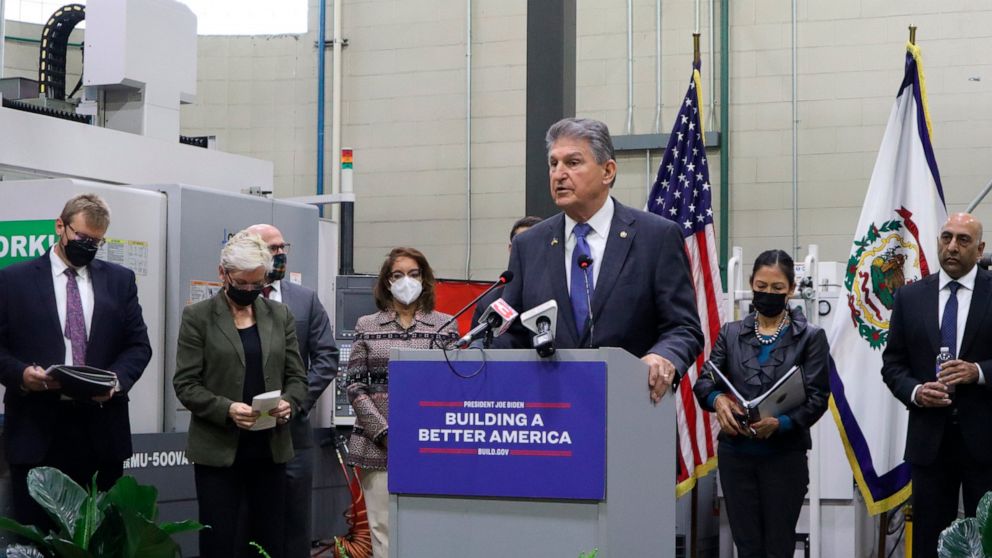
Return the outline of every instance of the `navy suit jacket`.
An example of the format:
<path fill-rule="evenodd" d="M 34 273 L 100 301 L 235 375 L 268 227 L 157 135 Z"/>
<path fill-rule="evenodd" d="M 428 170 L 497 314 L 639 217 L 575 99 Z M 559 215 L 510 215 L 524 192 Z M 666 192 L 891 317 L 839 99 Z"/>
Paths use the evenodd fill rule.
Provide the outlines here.
<path fill-rule="evenodd" d="M 25 393 L 21 388 L 23 370 L 33 363 L 43 368 L 64 363 L 66 350 L 55 299 L 51 263 L 48 253 L 39 258 L 0 269 L 0 381 L 5 387 L 5 449 L 8 462 L 20 465 L 41 463 L 48 452 L 57 424 L 59 396 L 57 391 Z M 89 413 L 92 422 L 87 426 L 95 452 L 102 461 L 124 461 L 132 452 L 127 400 L 127 393 L 140 377 L 151 358 L 151 348 L 138 299 L 134 273 L 127 268 L 96 259 L 89 266 L 94 294 L 94 305 L 86 356 L 87 365 L 112 371 L 118 375 L 121 392 Z"/>
<path fill-rule="evenodd" d="M 889 389 L 910 411 L 904 459 L 909 463 L 923 466 L 933 463 L 937 457 L 946 423 L 952 417 L 950 408 L 921 408 L 911 401 L 914 386 L 937 379 L 935 359 L 940 347 L 939 319 L 939 274 L 934 273 L 921 280 L 903 287 L 897 291 L 891 316 L 887 344 L 883 354 L 882 376 Z M 966 446 L 972 456 L 984 463 L 992 463 L 992 386 L 988 384 L 959 385 L 952 397 Z M 976 278 L 966 325 L 958 355 L 961 360 L 978 363 L 989 383 L 992 379 L 992 274 L 979 268 Z"/>
<path fill-rule="evenodd" d="M 302 405 L 301 412 L 290 421 L 294 448 L 306 448 L 312 446 L 312 429 L 309 422 L 309 414 L 320 396 L 332 381 L 337 373 L 339 358 L 339 351 L 334 341 L 331 325 L 326 312 L 315 291 L 282 279 L 280 283 L 282 302 L 288 306 L 294 318 L 300 355 L 307 373 L 308 383 L 308 394 Z"/>
<path fill-rule="evenodd" d="M 699 322 L 683 235 L 678 225 L 657 215 L 629 208 L 615 201 L 615 210 L 602 262 L 593 264 L 601 266 L 592 297 L 593 328 L 577 331 L 566 282 L 565 259 L 564 214 L 560 213 L 517 235 L 512 244 L 510 266 L 515 278 L 503 288 L 503 299 L 521 313 L 551 299 L 558 302 L 558 317 L 556 329 L 556 347 L 562 349 L 586 347 L 621 347 L 639 358 L 651 352 L 666 358 L 674 364 L 679 374 L 683 374 L 701 350 L 703 337 Z M 532 333 L 517 325 L 509 333 L 513 347 L 531 347 Z"/>

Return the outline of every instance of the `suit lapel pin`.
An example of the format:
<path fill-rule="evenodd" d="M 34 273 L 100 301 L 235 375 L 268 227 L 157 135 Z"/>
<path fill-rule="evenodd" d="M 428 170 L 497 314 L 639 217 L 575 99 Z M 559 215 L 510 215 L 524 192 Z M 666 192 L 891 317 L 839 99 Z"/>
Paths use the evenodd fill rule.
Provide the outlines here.
<path fill-rule="evenodd" d="M 558 241 L 557 237 L 554 237 L 551 241 L 551 246 L 555 246 L 557 245 L 559 241 Z"/>
<path fill-rule="evenodd" d="M 619 232 L 620 239 L 621 238 L 627 238 L 628 234 L 627 231 L 623 230 Z"/>

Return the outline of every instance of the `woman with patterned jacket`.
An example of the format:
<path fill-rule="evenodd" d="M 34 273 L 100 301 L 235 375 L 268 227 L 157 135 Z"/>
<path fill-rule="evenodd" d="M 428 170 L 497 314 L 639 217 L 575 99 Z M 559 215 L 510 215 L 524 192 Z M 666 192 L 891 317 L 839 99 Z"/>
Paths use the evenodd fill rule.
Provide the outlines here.
<path fill-rule="evenodd" d="M 437 331 L 451 316 L 435 311 L 435 279 L 429 263 L 421 252 L 412 248 L 394 248 L 383 263 L 373 291 L 378 312 L 358 318 L 356 334 L 344 382 L 357 419 L 349 443 L 349 464 L 361 469 L 360 475 L 365 497 L 372 538 L 373 558 L 386 558 L 388 554 L 388 493 L 387 486 L 388 416 L 388 375 L 389 353 L 392 348 L 426 349 L 441 346 L 458 337 L 456 326 L 450 325 L 442 331 Z"/>

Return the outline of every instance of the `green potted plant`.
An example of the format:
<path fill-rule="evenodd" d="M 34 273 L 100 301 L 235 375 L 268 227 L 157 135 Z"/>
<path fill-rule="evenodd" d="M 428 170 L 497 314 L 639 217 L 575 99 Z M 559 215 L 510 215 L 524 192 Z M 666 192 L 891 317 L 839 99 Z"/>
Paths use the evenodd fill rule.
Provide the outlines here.
<path fill-rule="evenodd" d="M 956 520 L 946 529 L 940 535 L 938 546 L 938 558 L 992 558 L 992 524 L 989 517 L 992 506 L 992 490 L 983 496 L 978 505 L 976 516 Z"/>
<path fill-rule="evenodd" d="M 204 526 L 194 521 L 157 523 L 157 488 L 138 484 L 133 477 L 126 476 L 119 479 L 109 491 L 101 492 L 96 487 L 95 478 L 89 489 L 85 490 L 59 470 L 48 467 L 38 467 L 28 473 L 28 489 L 31 496 L 48 514 L 55 524 L 55 529 L 44 534 L 36 526 L 26 526 L 6 517 L 0 517 L 0 529 L 16 534 L 30 543 L 26 545 L 14 545 L 7 549 L 6 558 L 175 558 L 182 555 L 179 546 L 171 536 L 180 532 L 200 530 Z"/>

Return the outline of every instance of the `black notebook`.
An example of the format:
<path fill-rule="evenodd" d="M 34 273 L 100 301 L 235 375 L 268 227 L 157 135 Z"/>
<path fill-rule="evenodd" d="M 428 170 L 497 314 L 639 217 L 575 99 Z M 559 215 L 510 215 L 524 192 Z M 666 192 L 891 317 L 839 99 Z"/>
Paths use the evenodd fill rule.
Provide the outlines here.
<path fill-rule="evenodd" d="M 46 370 L 46 374 L 60 382 L 62 393 L 76 399 L 87 399 L 97 396 L 106 395 L 109 391 L 117 386 L 118 381 L 116 375 L 112 372 L 88 366 L 53 365 Z"/>
<path fill-rule="evenodd" d="M 788 371 L 772 386 L 764 393 L 750 400 L 746 400 L 715 365 L 711 361 L 707 361 L 704 368 L 711 373 L 714 380 L 729 390 L 746 412 L 746 423 L 752 423 L 764 418 L 782 415 L 800 405 L 807 399 L 801 366 L 794 366 Z"/>

